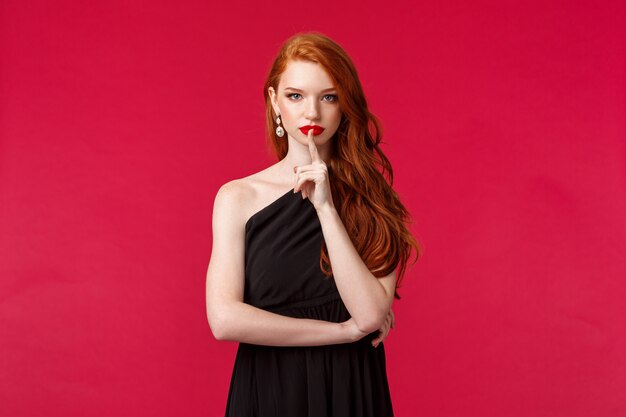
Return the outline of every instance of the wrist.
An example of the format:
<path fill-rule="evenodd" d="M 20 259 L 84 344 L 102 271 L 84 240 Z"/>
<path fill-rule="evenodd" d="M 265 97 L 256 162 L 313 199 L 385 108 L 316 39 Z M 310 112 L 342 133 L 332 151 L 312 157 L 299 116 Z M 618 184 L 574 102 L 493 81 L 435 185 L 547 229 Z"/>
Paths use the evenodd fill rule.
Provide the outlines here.
<path fill-rule="evenodd" d="M 348 319 L 350 320 L 340 323 L 339 324 L 343 335 L 346 340 L 346 342 L 350 343 L 358 341 L 365 336 L 365 333 L 361 332 L 356 324 L 353 319 Z"/>
<path fill-rule="evenodd" d="M 319 217 L 329 217 L 334 215 L 337 214 L 337 211 L 334 205 L 335 204 L 330 203 L 322 206 L 318 207 L 315 208 Z"/>
<path fill-rule="evenodd" d="M 350 324 L 349 320 L 348 322 L 338 323 L 340 327 L 340 330 L 344 343 L 350 343 L 354 342 L 358 340 L 357 335 L 356 331 L 355 333 L 356 328 Z"/>

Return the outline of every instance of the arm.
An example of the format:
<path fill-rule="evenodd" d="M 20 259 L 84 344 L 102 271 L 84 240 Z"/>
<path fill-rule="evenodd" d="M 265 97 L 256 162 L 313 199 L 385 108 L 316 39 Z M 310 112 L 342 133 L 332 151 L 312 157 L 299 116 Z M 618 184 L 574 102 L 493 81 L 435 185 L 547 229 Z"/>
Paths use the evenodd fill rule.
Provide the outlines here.
<path fill-rule="evenodd" d="M 304 198 L 310 198 L 316 209 L 328 251 L 334 277 L 340 295 L 347 309 L 361 331 L 367 334 L 381 328 L 387 318 L 394 297 L 396 281 L 395 271 L 384 277 L 380 278 L 375 277 L 368 269 L 355 248 L 333 204 L 329 182 L 327 165 L 320 156 L 313 138 L 313 128 L 308 131 L 308 146 L 311 158 L 311 164 L 302 166 L 294 167 L 295 177 L 295 184 L 294 191 L 302 191 Z"/>
<path fill-rule="evenodd" d="M 228 340 L 261 345 L 280 346 L 314 346 L 353 342 L 364 336 L 355 326 L 349 330 L 349 324 L 331 322 L 320 320 L 288 317 L 263 310 L 245 303 L 233 302 L 235 303 L 225 303 L 221 318 L 217 318 L 212 325 L 214 335 L 217 340 Z"/>
<path fill-rule="evenodd" d="M 395 271 L 385 277 L 377 278 L 368 269 L 355 248 L 333 204 L 323 206 L 317 210 L 337 287 L 343 301 L 358 327 L 363 332 L 368 333 L 379 329 L 384 323 L 392 304 L 396 282 L 396 276 Z"/>
<path fill-rule="evenodd" d="M 368 334 L 359 331 L 353 320 L 342 323 L 335 323 L 321 320 L 293 318 L 273 313 L 250 305 L 243 302 L 244 278 L 245 220 L 236 208 L 244 205 L 242 193 L 232 182 L 221 187 L 215 198 L 213 212 L 213 246 L 206 279 L 206 309 L 209 325 L 216 339 L 236 341 L 254 344 L 280 346 L 308 346 L 343 343 L 355 341 Z"/>

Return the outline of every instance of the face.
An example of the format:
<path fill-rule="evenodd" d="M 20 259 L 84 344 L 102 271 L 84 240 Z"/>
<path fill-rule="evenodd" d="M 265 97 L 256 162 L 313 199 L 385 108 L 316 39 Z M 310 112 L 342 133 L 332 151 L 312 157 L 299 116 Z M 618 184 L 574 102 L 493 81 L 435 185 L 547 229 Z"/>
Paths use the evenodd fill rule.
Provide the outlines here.
<path fill-rule="evenodd" d="M 318 145 L 323 145 L 328 142 L 338 128 L 341 120 L 341 112 L 338 100 L 337 92 L 330 77 L 320 64 L 307 61 L 290 61 L 280 79 L 277 91 L 272 87 L 268 89 L 275 115 L 281 115 L 281 124 L 289 137 L 304 145 L 307 145 L 308 126 L 314 125 L 314 142 Z"/>

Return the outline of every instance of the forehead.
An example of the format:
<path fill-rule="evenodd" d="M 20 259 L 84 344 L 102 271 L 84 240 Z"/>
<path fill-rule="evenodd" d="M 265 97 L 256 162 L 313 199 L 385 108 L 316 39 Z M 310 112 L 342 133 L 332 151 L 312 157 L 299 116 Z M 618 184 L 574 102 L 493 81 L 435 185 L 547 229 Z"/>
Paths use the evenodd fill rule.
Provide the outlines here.
<path fill-rule="evenodd" d="M 335 86 L 331 78 L 325 69 L 318 63 L 308 61 L 292 60 L 288 64 L 280 79 L 279 85 L 279 89 L 283 89 L 287 87 L 291 87 L 303 90 L 324 90 Z"/>

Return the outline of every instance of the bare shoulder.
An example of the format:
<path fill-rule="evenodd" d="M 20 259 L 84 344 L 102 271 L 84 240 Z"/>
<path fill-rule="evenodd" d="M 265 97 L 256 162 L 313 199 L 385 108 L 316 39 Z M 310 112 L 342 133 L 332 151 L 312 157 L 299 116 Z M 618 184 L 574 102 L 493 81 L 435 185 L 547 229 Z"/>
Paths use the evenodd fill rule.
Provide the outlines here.
<path fill-rule="evenodd" d="M 242 210 L 249 202 L 251 192 L 250 187 L 244 179 L 235 179 L 223 184 L 218 190 L 215 196 L 213 210 L 213 219 L 220 224 L 228 223 L 232 226 L 238 226 L 243 227 L 245 220 L 245 214 Z"/>
<path fill-rule="evenodd" d="M 222 185 L 218 190 L 215 196 L 214 203 L 214 208 L 230 210 L 235 209 L 245 203 L 246 193 L 245 187 L 241 179 L 235 179 L 237 180 L 232 180 Z"/>
<path fill-rule="evenodd" d="M 285 184 L 277 183 L 271 166 L 261 171 L 248 176 L 232 180 L 222 185 L 215 196 L 214 207 L 214 214 L 217 210 L 222 222 L 226 217 L 231 222 L 236 222 L 239 227 L 243 228 L 249 217 L 288 190 L 289 184 Z"/>

